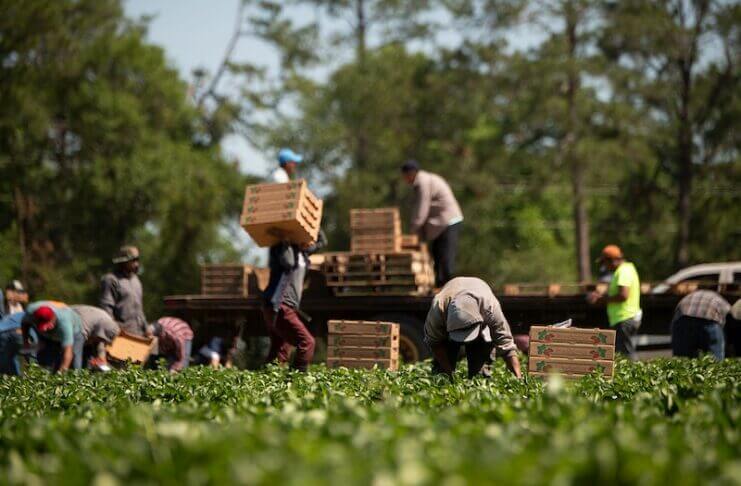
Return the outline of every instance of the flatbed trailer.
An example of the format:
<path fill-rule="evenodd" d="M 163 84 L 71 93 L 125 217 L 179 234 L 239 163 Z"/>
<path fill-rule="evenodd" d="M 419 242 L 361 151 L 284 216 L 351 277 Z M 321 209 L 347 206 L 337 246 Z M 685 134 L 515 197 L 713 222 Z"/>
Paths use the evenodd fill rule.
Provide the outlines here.
<path fill-rule="evenodd" d="M 399 323 L 401 333 L 400 352 L 405 361 L 416 361 L 429 357 L 429 351 L 423 340 L 423 325 L 433 297 L 429 296 L 385 296 L 381 295 L 337 297 L 324 292 L 307 292 L 302 301 L 302 309 L 311 319 L 307 326 L 315 336 L 324 337 L 327 333 L 327 321 L 333 319 L 390 321 Z M 260 296 L 241 297 L 237 296 L 182 295 L 166 297 L 164 303 L 168 313 L 184 319 L 194 325 L 197 331 L 204 328 L 232 327 L 241 324 L 244 336 L 258 336 L 267 334 L 262 317 Z M 571 318 L 576 327 L 607 327 L 607 321 L 604 307 L 588 305 L 583 295 L 549 296 L 518 296 L 497 296 L 514 334 L 527 334 L 531 325 L 555 323 Z M 673 294 L 642 294 L 641 303 L 644 314 L 640 334 L 666 336 L 670 335 L 670 323 L 676 306 L 681 297 Z M 741 343 L 740 337 L 741 325 L 730 318 L 726 326 L 727 348 L 730 355 L 738 355 Z"/>

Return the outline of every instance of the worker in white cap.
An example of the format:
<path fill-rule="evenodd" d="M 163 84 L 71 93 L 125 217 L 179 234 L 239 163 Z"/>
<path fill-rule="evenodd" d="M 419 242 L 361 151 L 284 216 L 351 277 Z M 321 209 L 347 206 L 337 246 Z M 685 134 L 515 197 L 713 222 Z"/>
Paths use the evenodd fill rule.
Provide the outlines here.
<path fill-rule="evenodd" d="M 434 298 L 424 326 L 425 340 L 430 347 L 434 358 L 433 372 L 453 375 L 461 346 L 465 346 L 468 368 L 468 377 L 487 376 L 486 366 L 494 349 L 504 359 L 511 372 L 520 379 L 521 373 L 517 350 L 510 328 L 499 303 L 488 284 L 480 279 L 469 277 L 459 277 L 449 281 Z"/>

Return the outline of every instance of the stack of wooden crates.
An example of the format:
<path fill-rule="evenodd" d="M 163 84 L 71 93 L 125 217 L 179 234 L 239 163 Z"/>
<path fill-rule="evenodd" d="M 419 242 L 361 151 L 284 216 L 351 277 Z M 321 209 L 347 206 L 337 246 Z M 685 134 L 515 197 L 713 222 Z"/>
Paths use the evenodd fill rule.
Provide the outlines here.
<path fill-rule="evenodd" d="M 614 375 L 614 364 L 616 331 L 602 329 L 560 328 L 549 326 L 532 326 L 530 330 L 529 359 L 529 375 L 539 377 L 545 376 L 552 373 L 558 373 L 568 379 L 577 379 L 584 375 L 590 374 L 596 371 L 611 380 Z"/>
<path fill-rule="evenodd" d="M 325 253 L 322 267 L 328 286 L 339 296 L 394 295 L 424 295 L 430 293 L 434 285 L 434 273 L 432 261 L 424 243 L 420 243 L 416 235 L 402 235 L 398 208 L 383 208 L 379 209 L 354 209 L 350 211 L 351 239 L 351 252 Z"/>
<path fill-rule="evenodd" d="M 378 209 L 351 209 L 350 214 L 351 240 L 351 251 L 355 253 L 374 252 L 391 253 L 401 251 L 402 238 L 400 217 L 398 208 L 382 208 Z"/>
<path fill-rule="evenodd" d="M 369 369 L 375 367 L 391 370 L 397 370 L 399 365 L 399 324 L 386 322 L 372 321 L 329 320 L 328 328 L 327 367 L 332 368 L 362 368 Z"/>
<path fill-rule="evenodd" d="M 323 204 L 309 189 L 305 179 L 292 182 L 252 185 L 247 187 L 245 195 L 241 219 L 241 225 L 259 246 L 268 247 L 285 240 L 297 244 L 310 243 L 316 241 L 320 227 Z"/>
<path fill-rule="evenodd" d="M 267 285 L 269 277 L 269 268 L 258 268 L 244 264 L 227 264 L 205 264 L 201 266 L 201 294 L 216 296 L 241 296 L 258 295 Z"/>

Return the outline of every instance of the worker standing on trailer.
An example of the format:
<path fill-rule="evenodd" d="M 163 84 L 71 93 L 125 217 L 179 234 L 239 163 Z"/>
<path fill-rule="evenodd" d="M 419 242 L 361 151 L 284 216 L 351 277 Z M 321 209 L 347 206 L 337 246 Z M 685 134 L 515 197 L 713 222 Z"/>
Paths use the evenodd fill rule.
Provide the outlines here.
<path fill-rule="evenodd" d="M 429 345 L 433 355 L 433 372 L 446 374 L 452 376 L 457 363 L 460 347 L 465 346 L 468 368 L 468 377 L 488 376 L 484 366 L 488 361 L 494 348 L 502 356 L 511 372 L 517 377 L 521 377 L 520 363 L 517 354 L 517 349 L 508 322 L 503 313 L 499 302 L 488 284 L 481 279 L 469 277 L 457 277 L 448 282 L 434 298 L 424 326 L 425 340 Z"/>
<path fill-rule="evenodd" d="M 82 366 L 84 339 L 82 333 L 82 322 L 80 316 L 64 303 L 52 301 L 41 301 L 30 304 L 22 321 L 22 328 L 24 347 L 30 348 L 30 330 L 34 329 L 38 337 L 38 345 L 37 358 L 40 365 L 45 366 L 63 372 L 71 368 L 79 370 Z"/>
<path fill-rule="evenodd" d="M 293 346 L 297 349 L 292 368 L 305 372 L 313 357 L 315 346 L 315 340 L 301 319 L 300 305 L 305 277 L 310 255 L 326 246 L 326 237 L 320 229 L 317 243 L 301 246 L 287 242 L 283 242 L 271 247 L 269 259 L 270 279 L 267 287 L 263 295 L 264 299 L 263 315 L 270 335 L 271 343 L 267 363 L 276 360 L 281 364 L 289 362 L 290 347 Z"/>
<path fill-rule="evenodd" d="M 687 295 L 677 305 L 671 327 L 673 355 L 694 358 L 701 352 L 709 352 L 719 361 L 723 360 L 725 355 L 725 346 L 724 327 L 727 315 L 731 312 L 731 305 L 717 292 L 709 290 L 698 290 Z"/>
<path fill-rule="evenodd" d="M 615 245 L 608 245 L 603 249 L 598 262 L 604 265 L 607 270 L 613 272 L 608 288 L 607 293 L 603 294 L 597 291 L 591 292 L 587 297 L 588 302 L 595 305 L 600 304 L 606 304 L 609 326 L 616 328 L 616 351 L 621 353 L 633 360 L 637 359 L 636 349 L 632 340 L 641 325 L 642 317 L 642 311 L 640 307 L 640 280 L 634 264 L 626 261 L 621 249 Z"/>
<path fill-rule="evenodd" d="M 279 167 L 274 170 L 270 177 L 272 183 L 287 183 L 292 179 L 296 171 L 297 165 L 303 161 L 303 156 L 294 152 L 294 151 L 289 148 L 284 148 L 279 151 L 278 157 Z"/>
<path fill-rule="evenodd" d="M 85 354 L 90 357 L 89 365 L 104 370 L 108 369 L 106 346 L 111 344 L 115 338 L 120 332 L 120 327 L 107 312 L 97 307 L 86 305 L 74 305 L 70 307 L 80 316 L 82 324 L 82 332 L 85 344 Z"/>
<path fill-rule="evenodd" d="M 463 219 L 463 215 L 459 205 L 448 183 L 438 175 L 421 170 L 417 161 L 409 160 L 403 164 L 401 169 L 404 180 L 414 188 L 415 198 L 410 223 L 410 232 L 419 236 L 430 243 L 430 250 L 434 259 L 436 287 L 441 287 L 453 277 L 459 236 Z"/>
<path fill-rule="evenodd" d="M 122 331 L 130 334 L 142 336 L 149 336 L 149 327 L 145 316 L 143 304 L 143 289 L 138 274 L 140 267 L 140 252 L 135 246 L 123 246 L 113 260 L 114 268 L 112 272 L 105 275 L 102 279 L 99 307 L 106 311 L 119 325 Z"/>

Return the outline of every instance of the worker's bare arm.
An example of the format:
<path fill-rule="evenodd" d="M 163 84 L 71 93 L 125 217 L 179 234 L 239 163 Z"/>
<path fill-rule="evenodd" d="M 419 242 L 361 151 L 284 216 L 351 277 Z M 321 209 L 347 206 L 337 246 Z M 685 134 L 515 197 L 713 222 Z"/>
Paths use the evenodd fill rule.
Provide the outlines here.
<path fill-rule="evenodd" d="M 73 358 L 74 354 L 72 345 L 62 347 L 62 359 L 58 371 L 61 373 L 69 369 L 72 363 Z"/>
<path fill-rule="evenodd" d="M 522 377 L 521 372 L 521 368 L 518 356 L 515 352 L 513 352 L 503 356 L 508 369 L 515 375 L 518 379 Z"/>
<path fill-rule="evenodd" d="M 619 286 L 617 294 L 613 296 L 609 296 L 606 294 L 595 292 L 590 293 L 587 297 L 587 301 L 592 304 L 599 304 L 616 303 L 623 302 L 627 300 L 630 294 L 630 287 Z"/>

